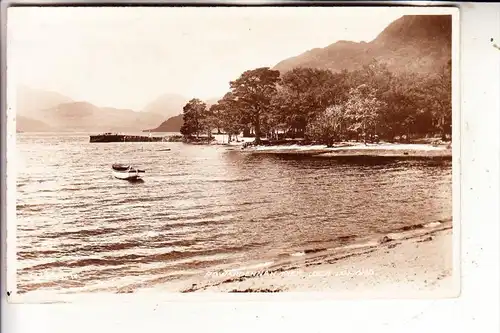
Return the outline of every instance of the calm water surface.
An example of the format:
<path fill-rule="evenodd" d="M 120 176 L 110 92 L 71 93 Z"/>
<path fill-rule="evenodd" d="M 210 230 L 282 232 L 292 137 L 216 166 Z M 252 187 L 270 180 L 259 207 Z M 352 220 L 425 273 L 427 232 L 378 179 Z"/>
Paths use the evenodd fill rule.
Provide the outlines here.
<path fill-rule="evenodd" d="M 17 134 L 17 193 L 18 285 L 21 292 L 44 289 L 79 288 L 85 289 L 99 288 L 111 291 L 129 285 L 151 286 L 185 278 L 227 265 L 235 267 L 257 262 L 268 262 L 285 255 L 327 244 L 339 245 L 413 225 L 451 220 L 451 160 L 365 159 L 329 159 L 247 154 L 220 146 L 192 146 L 179 143 L 88 143 L 88 135 L 52 134 L 24 134 Z M 112 178 L 110 166 L 114 162 L 131 163 L 147 170 L 143 183 L 132 183 Z"/>

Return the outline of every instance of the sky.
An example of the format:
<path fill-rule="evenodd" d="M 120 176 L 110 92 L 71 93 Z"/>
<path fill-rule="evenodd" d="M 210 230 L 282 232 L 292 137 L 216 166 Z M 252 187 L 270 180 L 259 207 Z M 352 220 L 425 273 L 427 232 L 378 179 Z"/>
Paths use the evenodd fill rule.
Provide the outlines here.
<path fill-rule="evenodd" d="M 78 101 L 87 101 L 98 106 L 140 110 L 159 96 L 167 93 L 183 95 L 188 98 L 208 99 L 222 97 L 229 89 L 229 81 L 234 80 L 245 70 L 266 66 L 271 67 L 283 60 L 314 48 L 327 46 L 339 40 L 371 41 L 391 22 L 408 13 L 408 9 L 396 8 L 338 8 L 284 7 L 280 8 L 262 7 L 169 7 L 154 8 L 150 7 L 92 8 L 59 7 L 47 8 L 8 8 L 7 81 L 9 87 L 25 86 L 58 92 Z"/>

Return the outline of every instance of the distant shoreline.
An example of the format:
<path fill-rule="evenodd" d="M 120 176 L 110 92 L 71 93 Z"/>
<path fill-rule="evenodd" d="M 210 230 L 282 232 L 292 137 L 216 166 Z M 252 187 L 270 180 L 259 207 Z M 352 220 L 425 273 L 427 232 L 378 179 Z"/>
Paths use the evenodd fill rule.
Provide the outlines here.
<path fill-rule="evenodd" d="M 325 145 L 318 145 L 302 146 L 298 145 L 264 146 L 259 146 L 242 148 L 242 151 L 254 154 L 270 154 L 293 155 L 302 155 L 323 157 L 348 156 L 383 156 L 404 157 L 408 156 L 427 157 L 452 157 L 452 150 L 450 146 L 446 145 L 416 144 L 404 144 L 386 143 L 374 144 L 354 143 L 345 143 L 332 147 L 328 147 Z"/>
<path fill-rule="evenodd" d="M 254 138 L 242 138 L 237 142 L 227 142 L 227 136 L 220 134 L 214 135 L 214 141 L 210 142 L 184 142 L 178 133 L 155 133 L 154 137 L 164 136 L 164 142 L 183 142 L 189 145 L 205 145 L 224 146 L 229 151 L 238 151 L 249 154 L 263 154 L 286 155 L 292 156 L 296 155 L 320 157 L 339 157 L 360 156 L 383 157 L 433 157 L 452 158 L 452 152 L 451 144 L 409 143 L 394 143 L 386 142 L 378 143 L 344 142 L 338 143 L 331 147 L 316 144 L 308 145 L 302 145 L 291 141 L 290 144 L 271 145 L 243 146 L 246 144 L 253 143 Z M 29 132 L 25 132 L 21 134 L 34 135 L 32 134 L 49 135 L 93 135 L 93 133 L 79 132 L 45 132 L 41 133 Z"/>

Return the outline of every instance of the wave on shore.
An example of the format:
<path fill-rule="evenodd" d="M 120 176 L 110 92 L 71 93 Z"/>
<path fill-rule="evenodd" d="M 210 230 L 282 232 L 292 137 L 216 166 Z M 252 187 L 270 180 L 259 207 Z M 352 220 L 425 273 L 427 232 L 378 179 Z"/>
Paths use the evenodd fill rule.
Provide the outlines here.
<path fill-rule="evenodd" d="M 351 257 L 373 252 L 383 247 L 392 249 L 401 244 L 400 241 L 404 241 L 414 239 L 420 242 L 424 242 L 432 240 L 432 235 L 441 231 L 452 229 L 452 220 L 440 221 L 423 224 L 418 224 L 397 229 L 391 232 L 366 238 L 359 239 L 349 244 L 338 246 L 334 246 L 307 247 L 300 251 L 292 251 L 280 254 L 276 260 L 257 263 L 240 268 L 232 268 L 222 269 L 215 272 L 209 272 L 205 275 L 206 279 L 194 284 L 181 292 L 191 292 L 207 290 L 211 288 L 223 285 L 228 283 L 239 282 L 257 277 L 270 276 L 277 274 L 293 275 L 293 271 L 307 267 L 333 263 Z M 262 292 L 270 292 L 268 289 Z"/>

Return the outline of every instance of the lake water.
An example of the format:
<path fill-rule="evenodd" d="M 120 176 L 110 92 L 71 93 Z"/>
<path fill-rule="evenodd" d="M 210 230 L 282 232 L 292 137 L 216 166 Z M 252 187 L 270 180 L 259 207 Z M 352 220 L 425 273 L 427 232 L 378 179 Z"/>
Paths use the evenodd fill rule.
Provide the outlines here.
<path fill-rule="evenodd" d="M 335 159 L 246 154 L 240 151 L 229 151 L 223 146 L 193 146 L 179 143 L 90 143 L 86 134 L 24 134 L 17 134 L 17 189 L 18 287 L 20 292 L 49 289 L 86 291 L 99 290 L 116 291 L 126 286 L 149 287 L 195 276 L 220 267 L 237 267 L 273 261 L 304 250 L 327 246 L 344 246 L 414 225 L 450 221 L 452 214 L 451 194 L 452 190 L 451 159 L 413 159 L 375 158 Z M 135 183 L 114 179 L 109 166 L 115 162 L 131 163 L 146 170 L 144 182 Z"/>

